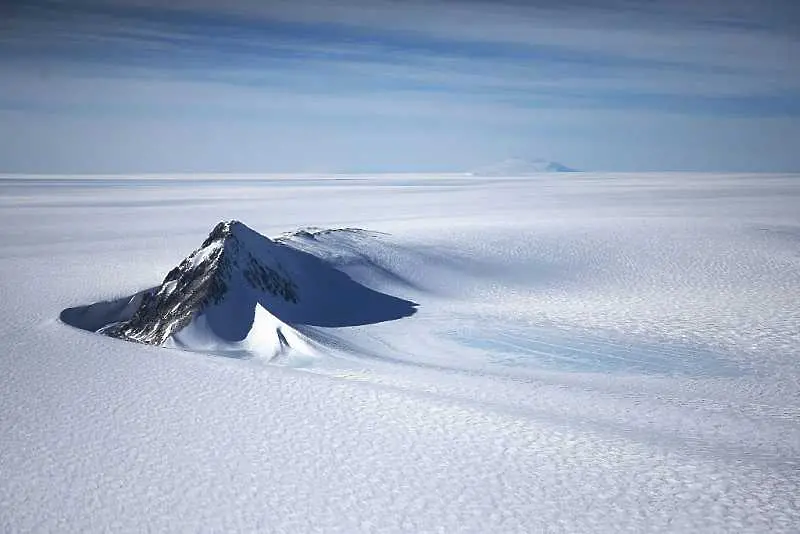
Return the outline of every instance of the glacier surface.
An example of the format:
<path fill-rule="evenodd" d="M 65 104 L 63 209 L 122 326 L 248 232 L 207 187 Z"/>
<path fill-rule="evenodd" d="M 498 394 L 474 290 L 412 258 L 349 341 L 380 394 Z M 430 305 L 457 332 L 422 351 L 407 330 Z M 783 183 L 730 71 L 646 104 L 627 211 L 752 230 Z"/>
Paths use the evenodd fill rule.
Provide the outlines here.
<path fill-rule="evenodd" d="M 575 174 L 529 178 L 448 175 L 256 176 L 0 176 L 0 340 L 0 436 L 0 530 L 16 532 L 184 531 L 577 532 L 796 532 L 800 514 L 800 175 L 640 174 Z M 131 316 L 151 290 L 224 219 L 237 219 L 302 259 L 296 288 L 335 288 L 315 306 L 253 307 L 251 337 L 196 322 L 161 347 L 94 334 L 109 315 Z"/>

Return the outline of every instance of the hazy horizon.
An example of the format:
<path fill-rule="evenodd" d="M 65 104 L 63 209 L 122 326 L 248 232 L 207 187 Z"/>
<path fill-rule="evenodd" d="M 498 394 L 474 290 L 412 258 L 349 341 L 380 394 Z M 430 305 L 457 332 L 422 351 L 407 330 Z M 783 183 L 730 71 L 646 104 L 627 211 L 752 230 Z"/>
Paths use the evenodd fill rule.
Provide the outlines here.
<path fill-rule="evenodd" d="M 422 1 L 236 1 L 222 7 L 209 0 L 188 0 L 166 9 L 153 0 L 34 0 L 0 5 L 0 172 L 58 174 L 464 172 L 510 158 L 543 158 L 585 171 L 800 172 L 800 71 L 791 59 L 800 56 L 800 7 L 788 0 L 656 4 L 625 0 L 552 2 Z"/>

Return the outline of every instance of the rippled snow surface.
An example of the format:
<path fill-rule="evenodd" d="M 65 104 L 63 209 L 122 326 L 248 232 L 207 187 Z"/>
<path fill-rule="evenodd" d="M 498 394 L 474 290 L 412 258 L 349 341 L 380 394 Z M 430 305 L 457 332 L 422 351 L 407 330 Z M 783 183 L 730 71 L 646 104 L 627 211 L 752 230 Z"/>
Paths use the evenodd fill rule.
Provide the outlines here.
<path fill-rule="evenodd" d="M 333 532 L 798 532 L 800 511 L 800 175 L 576 174 L 517 178 L 446 175 L 250 176 L 0 177 L 0 437 L 0 532 L 200 531 Z M 154 286 L 202 241 L 219 220 L 236 218 L 263 234 L 317 256 L 369 288 L 419 304 L 414 316 L 348 328 L 292 325 L 315 350 L 266 361 L 253 352 L 237 358 L 127 343 L 70 327 L 57 319 L 61 310 L 131 295 Z"/>

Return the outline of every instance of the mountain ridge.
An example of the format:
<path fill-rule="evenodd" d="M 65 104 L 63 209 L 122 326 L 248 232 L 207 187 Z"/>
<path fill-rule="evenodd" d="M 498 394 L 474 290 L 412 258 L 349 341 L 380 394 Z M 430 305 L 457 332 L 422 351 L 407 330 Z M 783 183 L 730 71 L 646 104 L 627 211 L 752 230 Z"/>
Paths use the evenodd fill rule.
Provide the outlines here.
<path fill-rule="evenodd" d="M 199 248 L 194 251 L 177 266 L 169 272 L 159 287 L 153 292 L 145 294 L 140 306 L 129 320 L 108 327 L 102 332 L 110 336 L 148 344 L 162 344 L 172 335 L 187 326 L 194 316 L 206 312 L 210 306 L 222 305 L 228 293 L 239 280 L 233 280 L 237 271 L 241 273 L 247 286 L 252 290 L 259 290 L 293 303 L 298 303 L 297 288 L 278 261 L 267 266 L 262 258 L 256 259 L 243 241 L 253 238 L 246 233 L 253 233 L 263 240 L 261 246 L 282 246 L 254 232 L 238 221 L 224 221 L 217 224 Z M 235 336 L 233 332 L 227 331 L 222 334 L 229 334 Z"/>
<path fill-rule="evenodd" d="M 297 326 L 331 328 L 363 325 L 403 318 L 415 313 L 417 304 L 376 290 L 356 281 L 337 267 L 337 258 L 346 253 L 353 240 L 367 247 L 382 234 L 355 229 L 334 229 L 304 228 L 273 240 L 256 232 L 237 220 L 219 222 L 197 248 L 168 273 L 159 285 L 124 298 L 64 310 L 61 315 L 63 321 L 76 327 L 127 341 L 204 352 L 248 355 L 265 355 L 270 358 L 298 349 L 307 355 L 314 352 L 307 328 L 298 331 Z"/>

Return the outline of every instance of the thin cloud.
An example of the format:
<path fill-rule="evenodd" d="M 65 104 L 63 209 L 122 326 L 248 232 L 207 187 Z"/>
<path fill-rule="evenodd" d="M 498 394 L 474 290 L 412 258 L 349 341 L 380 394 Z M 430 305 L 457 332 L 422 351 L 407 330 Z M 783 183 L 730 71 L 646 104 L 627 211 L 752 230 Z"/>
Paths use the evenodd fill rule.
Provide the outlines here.
<path fill-rule="evenodd" d="M 669 124 L 663 117 L 683 116 L 690 121 L 725 120 L 736 117 L 754 121 L 800 117 L 800 73 L 791 59 L 800 55 L 796 29 L 797 8 L 786 2 L 696 2 L 662 3 L 623 1 L 591 2 L 409 2 L 238 1 L 225 6 L 210 0 L 181 1 L 166 8 L 154 0 L 36 1 L 4 5 L 0 25 L 0 73 L 4 88 L 0 109 L 43 116 L 114 117 L 120 120 L 166 117 L 179 121 L 212 120 L 225 124 L 262 120 L 319 125 L 346 133 L 355 121 L 401 128 L 445 122 L 455 127 L 480 127 L 510 139 L 513 134 L 539 137 L 564 128 L 570 113 L 579 113 L 582 131 L 599 133 L 605 119 L 613 130 L 627 114 Z M 593 116 L 598 119 L 595 131 L 588 127 Z"/>

